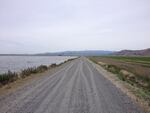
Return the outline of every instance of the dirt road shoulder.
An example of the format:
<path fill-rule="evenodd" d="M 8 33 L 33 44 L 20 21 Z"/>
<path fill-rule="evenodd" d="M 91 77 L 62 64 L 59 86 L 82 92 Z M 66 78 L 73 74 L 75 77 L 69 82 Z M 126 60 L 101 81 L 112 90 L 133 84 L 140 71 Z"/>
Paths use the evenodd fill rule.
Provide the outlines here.
<path fill-rule="evenodd" d="M 68 65 L 71 61 L 68 61 L 63 64 L 59 66 L 49 69 L 46 71 L 41 73 L 33 74 L 30 76 L 26 77 L 22 79 L 19 79 L 2 87 L 0 89 L 0 96 L 6 95 L 17 91 L 17 90 L 21 89 L 27 85 L 31 84 L 31 83 L 40 79 L 46 76 L 49 76 L 53 74 L 64 67 L 64 66 Z"/>
<path fill-rule="evenodd" d="M 118 79 L 115 75 L 110 72 L 109 72 L 103 68 L 99 65 L 95 63 L 88 59 L 87 60 L 103 75 L 103 76 L 109 80 L 118 88 L 123 92 L 126 94 L 137 104 L 147 113 L 150 113 L 150 108 L 148 104 L 143 101 L 143 100 L 139 98 L 134 94 L 133 87 L 130 85 Z"/>

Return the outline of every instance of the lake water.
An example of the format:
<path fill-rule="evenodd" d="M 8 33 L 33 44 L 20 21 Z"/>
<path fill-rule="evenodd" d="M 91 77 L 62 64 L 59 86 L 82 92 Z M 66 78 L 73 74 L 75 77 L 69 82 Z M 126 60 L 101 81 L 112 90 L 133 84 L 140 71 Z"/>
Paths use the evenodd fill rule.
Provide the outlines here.
<path fill-rule="evenodd" d="M 4 73 L 8 71 L 9 70 L 13 71 L 18 72 L 23 69 L 25 69 L 29 67 L 33 67 L 41 65 L 49 65 L 54 63 L 58 64 L 63 62 L 69 59 L 74 58 L 76 57 L 62 56 L 0 56 L 0 73 Z"/>

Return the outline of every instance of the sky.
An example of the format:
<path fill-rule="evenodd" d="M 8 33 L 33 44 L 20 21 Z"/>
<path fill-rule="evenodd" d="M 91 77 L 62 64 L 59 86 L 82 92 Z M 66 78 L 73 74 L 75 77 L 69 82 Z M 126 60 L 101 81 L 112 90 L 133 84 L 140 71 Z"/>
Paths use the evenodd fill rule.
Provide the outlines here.
<path fill-rule="evenodd" d="M 0 54 L 11 54 L 15 53 L 19 54 L 26 53 L 33 53 L 54 52 L 58 51 L 79 50 L 111 50 L 116 51 L 124 49 L 130 49 L 134 50 L 141 49 L 150 48 L 150 0 L 0 0 Z"/>

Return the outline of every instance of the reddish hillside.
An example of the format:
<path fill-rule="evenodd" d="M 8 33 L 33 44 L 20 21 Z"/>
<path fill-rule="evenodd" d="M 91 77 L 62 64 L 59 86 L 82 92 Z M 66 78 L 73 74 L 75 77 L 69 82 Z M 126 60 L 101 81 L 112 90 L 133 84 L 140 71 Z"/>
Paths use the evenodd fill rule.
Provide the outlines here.
<path fill-rule="evenodd" d="M 114 53 L 114 55 L 118 55 L 127 56 L 150 56 L 150 48 L 142 50 L 124 50 Z"/>

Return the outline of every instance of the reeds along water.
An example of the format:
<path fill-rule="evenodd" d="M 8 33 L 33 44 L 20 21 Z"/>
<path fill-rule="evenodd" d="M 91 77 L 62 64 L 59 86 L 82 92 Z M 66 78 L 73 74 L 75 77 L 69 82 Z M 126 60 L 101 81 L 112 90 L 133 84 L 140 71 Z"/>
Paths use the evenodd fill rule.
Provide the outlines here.
<path fill-rule="evenodd" d="M 18 79 L 23 78 L 24 78 L 31 75 L 32 74 L 40 73 L 52 68 L 54 68 L 63 64 L 69 61 L 71 61 L 75 59 L 70 59 L 68 60 L 67 60 L 59 64 L 54 63 L 48 66 L 46 65 L 41 65 L 36 67 L 32 67 L 25 69 L 21 70 L 21 72 L 19 73 L 13 72 L 9 70 L 7 73 L 1 74 L 0 75 L 0 87 L 9 83 L 13 82 Z"/>
<path fill-rule="evenodd" d="M 33 67 L 21 70 L 21 72 L 20 73 L 12 72 L 10 70 L 6 73 L 2 74 L 0 74 L 0 86 L 10 83 L 20 78 L 24 78 L 31 75 L 32 74 L 40 73 L 45 71 L 49 69 L 49 67 L 54 67 L 58 66 L 55 64 L 53 64 L 49 66 L 43 65 L 41 65 L 37 67 Z"/>

